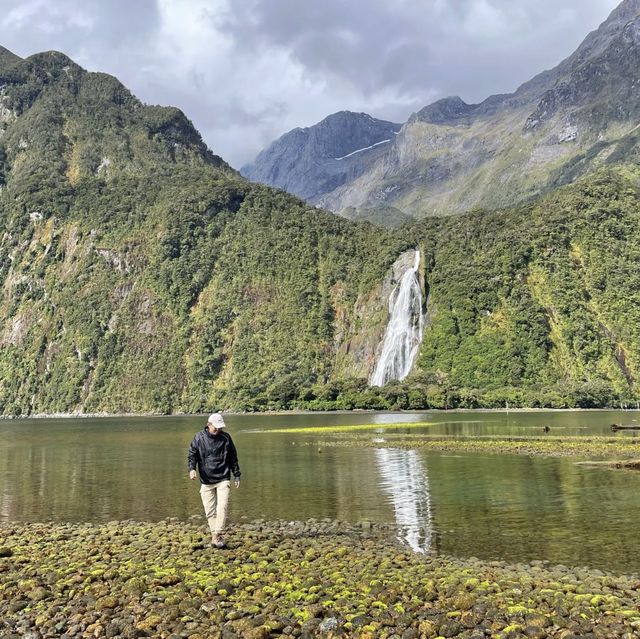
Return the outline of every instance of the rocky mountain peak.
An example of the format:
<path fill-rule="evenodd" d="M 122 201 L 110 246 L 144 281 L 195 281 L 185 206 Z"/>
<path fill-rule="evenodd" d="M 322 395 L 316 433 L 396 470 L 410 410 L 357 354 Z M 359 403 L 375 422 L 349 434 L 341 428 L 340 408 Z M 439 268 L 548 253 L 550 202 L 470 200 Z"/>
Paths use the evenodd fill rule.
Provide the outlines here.
<path fill-rule="evenodd" d="M 309 137 L 308 142 L 310 151 L 319 158 L 336 159 L 380 141 L 389 135 L 390 125 L 392 130 L 399 130 L 400 126 L 384 121 L 376 119 L 365 113 L 357 113 L 349 111 L 341 111 L 328 116 L 316 125 L 307 129 Z"/>
<path fill-rule="evenodd" d="M 570 56 L 551 69 L 542 72 L 520 86 L 514 94 L 512 102 L 522 104 L 541 98 L 545 92 L 551 90 L 556 82 L 557 82 L 574 67 L 600 55 L 608 48 L 614 38 L 620 35 L 626 24 L 640 14 L 640 0 L 625 0 L 616 7 L 605 21 L 595 30 L 588 34 L 576 51 Z"/>
<path fill-rule="evenodd" d="M 448 124 L 467 117 L 473 113 L 474 107 L 466 103 L 458 96 L 451 96 L 439 100 L 425 107 L 419 111 L 410 118 L 410 122 L 418 121 L 436 124 Z"/>
<path fill-rule="evenodd" d="M 348 111 L 341 111 L 330 115 L 311 127 L 295 129 L 283 135 L 258 155 L 254 163 L 243 167 L 240 174 L 252 180 L 280 188 L 309 200 L 336 188 L 348 180 L 355 178 L 370 166 L 371 160 L 385 151 L 392 143 L 402 125 L 374 118 L 367 114 Z"/>
<path fill-rule="evenodd" d="M 617 23 L 618 26 L 627 22 L 640 14 L 640 0 L 623 0 L 612 12 L 604 24 L 611 23 Z"/>
<path fill-rule="evenodd" d="M 489 97 L 480 104 L 466 104 L 458 95 L 441 99 L 423 108 L 409 118 L 409 123 L 422 122 L 439 125 L 446 125 L 469 124 L 479 117 L 491 115 L 508 103 L 512 96 L 508 94 L 497 94 Z"/>
<path fill-rule="evenodd" d="M 588 35 L 573 55 L 562 63 L 559 68 L 574 67 L 584 63 L 593 58 L 602 54 L 621 33 L 624 29 L 627 23 L 637 18 L 640 14 L 640 0 L 625 0 L 616 7 L 605 21 L 595 30 Z"/>
<path fill-rule="evenodd" d="M 581 122 L 592 129 L 595 136 L 615 120 L 627 120 L 640 115 L 638 107 L 637 69 L 640 62 L 640 0 L 627 0 L 617 7 L 606 21 L 595 31 L 589 34 L 574 54 L 564 61 L 555 69 L 556 77 L 554 84 L 543 94 L 537 107 L 527 120 L 524 130 L 529 131 L 549 121 L 561 112 L 566 111 L 565 119 L 575 125 Z"/>

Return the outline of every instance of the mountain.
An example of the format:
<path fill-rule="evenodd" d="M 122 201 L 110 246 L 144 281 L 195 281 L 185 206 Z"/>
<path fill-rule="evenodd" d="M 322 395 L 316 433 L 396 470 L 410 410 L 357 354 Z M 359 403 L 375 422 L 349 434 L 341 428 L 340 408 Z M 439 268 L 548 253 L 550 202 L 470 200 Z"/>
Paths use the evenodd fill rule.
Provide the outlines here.
<path fill-rule="evenodd" d="M 21 58 L 2 46 L 0 46 L 0 64 L 4 68 L 10 67 L 12 64 L 21 62 Z"/>
<path fill-rule="evenodd" d="M 361 175 L 374 160 L 380 157 L 391 144 L 400 129 L 400 125 L 374 118 L 364 113 L 342 111 L 328 117 L 312 127 L 294 129 L 274 142 L 257 156 L 255 162 L 242 168 L 241 174 L 251 180 L 280 188 L 312 202 L 321 194 L 328 192 Z"/>
<path fill-rule="evenodd" d="M 462 216 L 427 218 L 414 227 L 417 235 L 423 238 L 428 256 L 425 279 L 429 294 L 427 324 L 417 369 L 424 377 L 431 404 L 450 405 L 560 405 L 597 406 L 614 388 L 621 404 L 636 396 L 640 369 L 640 280 L 634 264 L 640 258 L 639 199 L 640 171 L 637 166 L 613 171 L 604 168 L 525 206 L 497 212 L 478 211 Z"/>
<path fill-rule="evenodd" d="M 605 167 L 524 206 L 421 221 L 389 230 L 335 216 L 280 190 L 247 181 L 207 148 L 188 118 L 179 109 L 144 105 L 113 77 L 85 71 L 62 53 L 46 52 L 23 59 L 0 50 L 0 415 L 70 412 L 196 412 L 224 408 L 255 410 L 291 408 L 420 408 L 456 406 L 598 406 L 640 399 L 640 339 L 638 263 L 640 259 L 640 173 L 636 165 Z M 422 255 L 418 278 L 425 294 L 425 336 L 415 370 L 407 380 L 378 389 L 367 385 L 387 323 L 389 298 L 417 247 Z M 453 102 L 421 115 L 433 119 L 486 117 Z M 522 91 L 546 93 L 543 80 Z"/>
<path fill-rule="evenodd" d="M 188 119 L 179 109 L 144 105 L 112 76 L 86 72 L 62 53 L 46 52 L 22 60 L 6 52 L 0 60 L 0 414 L 70 411 L 142 412 L 146 411 L 205 410 L 227 394 L 240 402 L 265 402 L 288 382 L 293 387 L 329 377 L 334 365 L 334 315 L 339 312 L 346 327 L 359 291 L 370 292 L 383 278 L 387 262 L 393 262 L 394 242 L 386 246 L 370 226 L 350 224 L 271 188 L 251 185 L 208 149 Z"/>
<path fill-rule="evenodd" d="M 444 98 L 412 115 L 380 156 L 370 159 L 359 175 L 336 187 L 320 182 L 311 202 L 352 218 L 395 223 L 399 214 L 416 218 L 465 212 L 476 207 L 496 209 L 527 201 L 600 167 L 638 161 L 638 126 L 640 122 L 638 70 L 640 66 L 640 0 L 625 0 L 596 31 L 588 35 L 576 52 L 553 69 L 543 72 L 517 89 L 513 94 L 495 95 L 478 104 L 468 105 L 459 97 Z M 288 164 L 289 157 L 284 153 L 270 170 L 272 175 Z"/>

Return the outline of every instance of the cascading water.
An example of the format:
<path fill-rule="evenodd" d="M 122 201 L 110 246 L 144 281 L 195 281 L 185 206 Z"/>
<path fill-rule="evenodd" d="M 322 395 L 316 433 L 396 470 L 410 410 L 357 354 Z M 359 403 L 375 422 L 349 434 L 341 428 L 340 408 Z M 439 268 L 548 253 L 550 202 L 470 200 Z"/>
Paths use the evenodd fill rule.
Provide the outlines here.
<path fill-rule="evenodd" d="M 370 379 L 371 386 L 383 386 L 391 380 L 402 380 L 408 375 L 412 368 L 423 336 L 424 320 L 422 309 L 422 293 L 418 278 L 418 270 L 420 262 L 420 252 L 416 249 L 414 266 L 406 271 L 392 292 L 389 299 L 389 310 L 390 318 L 385 333 L 381 353 Z"/>

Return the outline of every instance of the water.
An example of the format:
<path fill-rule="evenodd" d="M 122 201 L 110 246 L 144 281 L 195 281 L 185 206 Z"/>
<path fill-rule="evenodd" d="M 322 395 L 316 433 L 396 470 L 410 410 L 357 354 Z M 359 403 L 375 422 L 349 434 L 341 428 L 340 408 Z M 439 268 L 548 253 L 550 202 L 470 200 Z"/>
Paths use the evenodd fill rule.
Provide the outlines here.
<path fill-rule="evenodd" d="M 420 260 L 420 252 L 416 250 L 414 267 L 406 271 L 398 284 L 391 293 L 389 303 L 389 310 L 390 318 L 384 336 L 381 354 L 370 380 L 371 386 L 383 386 L 391 380 L 403 380 L 412 369 L 423 335 L 422 293 L 417 276 Z"/>
<path fill-rule="evenodd" d="M 608 435 L 634 439 L 634 432 L 610 433 L 610 423 L 629 423 L 640 417 L 636 412 L 437 413 L 425 414 L 354 413 L 340 414 L 280 415 L 239 415 L 226 418 L 238 449 L 243 473 L 241 489 L 231 491 L 231 520 L 328 518 L 350 521 L 368 520 L 398 524 L 398 536 L 414 551 L 433 550 L 453 555 L 517 561 L 540 560 L 626 572 L 640 572 L 640 539 L 636 532 L 640 518 L 640 473 L 577 465 L 574 458 L 550 459 L 519 456 L 440 453 L 414 450 L 319 446 L 320 440 L 341 440 L 346 434 L 333 432 L 303 434 L 287 432 L 294 427 L 373 423 L 373 429 L 348 436 L 393 441 L 393 437 L 539 435 L 549 426 L 548 436 Z M 106 521 L 114 519 L 158 520 L 167 517 L 186 519 L 201 512 L 197 483 L 187 480 L 186 449 L 195 431 L 204 426 L 205 416 L 151 418 L 52 419 L 0 421 L 0 524 L 15 521 Z M 385 431 L 385 424 L 427 420 L 437 425 Z"/>
<path fill-rule="evenodd" d="M 433 523 L 431 512 L 431 497 L 426 466 L 417 450 L 385 448 L 375 450 L 376 462 L 383 492 L 388 495 L 393 506 L 395 522 L 399 525 L 401 538 L 416 552 L 427 552 L 432 546 Z"/>

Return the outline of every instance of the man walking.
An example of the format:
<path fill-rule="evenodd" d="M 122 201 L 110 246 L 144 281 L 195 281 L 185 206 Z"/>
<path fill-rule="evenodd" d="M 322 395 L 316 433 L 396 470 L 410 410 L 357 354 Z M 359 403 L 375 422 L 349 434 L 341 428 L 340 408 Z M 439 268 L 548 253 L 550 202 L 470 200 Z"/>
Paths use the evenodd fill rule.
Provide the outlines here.
<path fill-rule="evenodd" d="M 225 548 L 225 543 L 222 535 L 225 526 L 230 488 L 230 480 L 232 472 L 235 479 L 235 487 L 239 488 L 241 475 L 235 446 L 230 435 L 223 430 L 226 426 L 221 413 L 210 414 L 206 427 L 194 436 L 188 451 L 188 466 L 190 480 L 196 480 L 196 466 L 201 484 L 200 493 L 205 513 L 212 536 L 212 545 L 217 548 Z"/>

